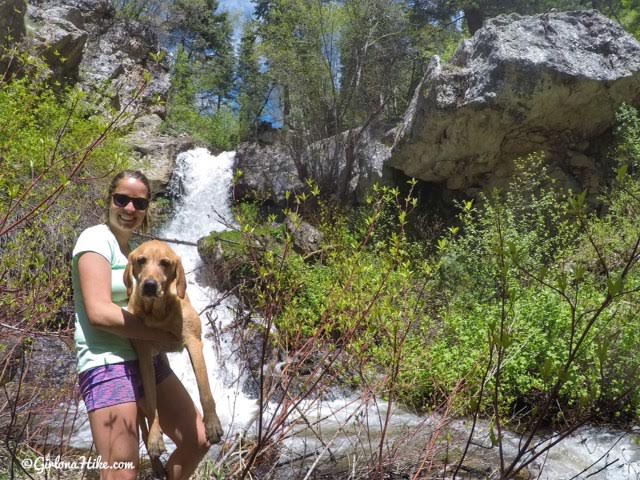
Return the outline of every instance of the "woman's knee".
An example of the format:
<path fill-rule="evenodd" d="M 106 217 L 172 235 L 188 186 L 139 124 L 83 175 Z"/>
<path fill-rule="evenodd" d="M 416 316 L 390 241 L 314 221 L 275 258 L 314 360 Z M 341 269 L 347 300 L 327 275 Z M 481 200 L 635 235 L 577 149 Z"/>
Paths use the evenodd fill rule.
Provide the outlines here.
<path fill-rule="evenodd" d="M 111 455 L 108 461 L 104 462 L 104 467 L 101 472 L 101 480 L 134 480 L 137 478 L 139 471 L 139 451 L 136 444 L 135 450 L 130 448 L 122 449 L 115 449 L 111 451 Z"/>
<path fill-rule="evenodd" d="M 101 471 L 101 479 L 116 480 L 127 480 L 137 478 L 139 459 L 138 434 L 137 409 L 135 402 L 108 407 L 90 412 L 89 416 L 93 437 L 100 462 L 106 465 Z"/>
<path fill-rule="evenodd" d="M 197 434 L 195 435 L 186 437 L 186 438 L 176 446 L 183 447 L 189 451 L 191 451 L 200 458 L 204 457 L 209 450 L 211 445 L 207 439 L 204 431 L 204 427 L 197 429 Z"/>

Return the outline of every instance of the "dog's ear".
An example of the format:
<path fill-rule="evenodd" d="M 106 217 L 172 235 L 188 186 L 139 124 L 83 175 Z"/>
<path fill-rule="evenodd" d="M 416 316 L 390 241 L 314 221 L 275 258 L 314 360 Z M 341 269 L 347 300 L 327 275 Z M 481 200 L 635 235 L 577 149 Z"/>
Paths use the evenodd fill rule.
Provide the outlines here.
<path fill-rule="evenodd" d="M 127 297 L 131 296 L 133 289 L 133 284 L 132 269 L 133 259 L 130 253 L 128 260 L 125 270 L 123 279 L 125 284 L 127 293 Z"/>
<path fill-rule="evenodd" d="M 179 298 L 184 299 L 186 294 L 186 288 L 187 284 L 184 269 L 180 260 L 178 258 L 176 269 L 176 284 L 177 294 Z"/>

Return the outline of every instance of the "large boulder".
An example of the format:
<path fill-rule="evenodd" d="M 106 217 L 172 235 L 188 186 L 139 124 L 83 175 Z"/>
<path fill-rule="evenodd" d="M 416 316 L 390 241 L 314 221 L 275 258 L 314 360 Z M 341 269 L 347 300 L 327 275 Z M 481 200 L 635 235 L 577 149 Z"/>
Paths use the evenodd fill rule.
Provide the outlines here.
<path fill-rule="evenodd" d="M 596 188 L 598 166 L 589 155 L 601 137 L 614 126 L 616 109 L 624 102 L 635 104 L 640 103 L 640 44 L 616 23 L 594 11 L 551 13 L 526 17 L 513 14 L 492 19 L 469 40 L 461 45 L 450 64 L 443 63 L 437 57 L 432 60 L 400 127 L 393 134 L 393 156 L 389 164 L 412 176 L 431 182 L 445 182 L 450 189 L 470 192 L 505 180 L 512 173 L 512 159 L 536 151 L 543 151 L 552 162 L 556 173 L 569 181 L 588 180 L 586 187 Z"/>
<path fill-rule="evenodd" d="M 391 158 L 391 148 L 381 142 L 381 133 L 368 129 L 355 129 L 312 143 L 300 153 L 295 153 L 282 143 L 264 144 L 260 142 L 247 142 L 240 145 L 236 154 L 235 172 L 241 172 L 234 187 L 234 197 L 239 200 L 252 198 L 277 204 L 284 204 L 287 192 L 297 192 L 305 188 L 300 178 L 312 178 L 317 182 L 325 194 L 342 194 L 344 200 L 363 202 L 373 183 L 391 183 L 392 173 L 384 164 Z"/>

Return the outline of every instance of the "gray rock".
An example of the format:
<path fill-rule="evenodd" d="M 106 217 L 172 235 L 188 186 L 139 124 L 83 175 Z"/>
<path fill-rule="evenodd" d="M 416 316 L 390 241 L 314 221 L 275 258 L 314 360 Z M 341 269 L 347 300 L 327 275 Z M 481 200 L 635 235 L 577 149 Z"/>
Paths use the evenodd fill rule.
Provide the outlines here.
<path fill-rule="evenodd" d="M 304 186 L 300 180 L 294 159 L 289 150 L 282 144 L 263 145 L 259 143 L 247 142 L 240 145 L 237 149 L 235 158 L 234 171 L 240 174 L 234 186 L 234 197 L 238 200 L 245 199 L 257 199 L 280 204 L 285 203 L 286 192 L 293 192 L 301 190 Z"/>
<path fill-rule="evenodd" d="M 148 174 L 154 194 L 164 191 L 169 181 L 177 154 L 192 147 L 193 143 L 190 138 L 164 136 L 158 129 L 165 112 L 164 104 L 170 87 L 168 68 L 152 61 L 151 53 L 159 51 L 158 39 L 150 28 L 138 22 L 118 19 L 109 0 L 34 0 L 28 10 L 30 31 L 37 48 L 43 53 L 52 71 L 53 78 L 63 82 L 78 83 L 83 90 L 96 93 L 117 110 L 129 106 L 128 113 L 141 116 L 134 122 L 133 131 L 127 139 L 133 147 L 136 157 L 135 167 L 142 169 Z M 146 72 L 152 76 L 145 88 L 141 89 L 145 81 Z"/>
<path fill-rule="evenodd" d="M 27 7 L 25 0 L 0 0 L 0 54 L 2 54 L 5 47 L 13 43 L 21 41 L 26 32 L 25 19 L 25 15 Z"/>
<path fill-rule="evenodd" d="M 91 34 L 98 34 L 106 28 L 111 23 L 115 17 L 115 9 L 110 0 L 29 0 L 29 4 L 39 9 L 54 9 L 59 7 L 72 9 L 79 13 L 82 23 L 75 25 L 79 28 L 85 29 L 85 24 L 90 26 Z"/>
<path fill-rule="evenodd" d="M 150 54 L 160 50 L 157 37 L 151 29 L 138 22 L 113 19 L 109 22 L 99 23 L 102 27 L 97 34 L 90 36 L 80 68 L 80 82 L 87 91 L 107 91 L 111 98 L 113 107 L 119 109 L 127 105 L 138 92 L 144 81 L 145 72 L 151 73 L 151 80 L 141 93 L 133 106 L 164 117 L 165 111 L 164 105 L 170 86 L 169 69 L 150 60 Z"/>
<path fill-rule="evenodd" d="M 380 136 L 368 128 L 359 135 L 356 129 L 313 143 L 295 158 L 290 149 L 282 144 L 277 143 L 266 145 L 250 142 L 240 145 L 236 154 L 235 170 L 242 173 L 234 188 L 235 199 L 245 199 L 250 198 L 270 201 L 276 204 L 284 204 L 286 191 L 295 192 L 304 189 L 304 185 L 300 178 L 313 178 L 319 185 L 324 194 L 337 195 L 346 184 L 346 199 L 363 202 L 373 183 L 391 183 L 391 172 L 385 165 L 391 155 L 391 149 L 380 140 Z M 353 142 L 351 168 L 347 168 L 350 141 Z"/>
<path fill-rule="evenodd" d="M 317 179 L 321 182 L 321 186 L 331 194 L 341 194 L 345 200 L 352 200 L 358 203 L 363 203 L 367 194 L 375 183 L 384 184 L 392 184 L 392 174 L 386 165 L 391 157 L 391 148 L 381 141 L 382 134 L 371 128 L 362 130 L 358 128 L 344 132 L 332 137 L 311 144 L 303 158 L 303 162 L 308 168 L 312 178 Z M 351 162 L 351 167 L 346 166 Z M 341 187 L 345 192 L 340 192 Z"/>
<path fill-rule="evenodd" d="M 31 33 L 37 48 L 44 56 L 50 66 L 55 79 L 72 83 L 78 82 L 83 90 L 98 93 L 105 98 L 110 106 L 118 110 L 131 103 L 130 111 L 149 112 L 164 116 L 166 111 L 164 106 L 170 86 L 169 67 L 154 62 L 150 54 L 160 51 L 157 37 L 151 28 L 138 22 L 116 18 L 114 9 L 108 0 L 36 0 L 30 5 L 28 17 Z M 141 88 L 145 82 L 145 72 L 151 73 L 151 78 L 145 88 Z"/>
<path fill-rule="evenodd" d="M 88 34 L 77 26 L 81 21 L 80 12 L 72 7 L 58 6 L 45 9 L 39 9 L 30 5 L 28 9 L 28 19 L 36 48 L 50 67 L 54 78 L 62 82 L 75 82 L 78 72 Z"/>
<path fill-rule="evenodd" d="M 187 136 L 170 136 L 162 134 L 159 129 L 162 120 L 157 114 L 148 114 L 137 119 L 134 124 L 133 132 L 125 139 L 132 147 L 136 156 L 134 166 L 144 171 L 150 181 L 152 193 L 157 194 L 165 191 L 174 168 L 177 154 L 193 148 L 194 144 L 192 139 Z"/>
<path fill-rule="evenodd" d="M 296 250 L 304 255 L 307 255 L 319 252 L 324 236 L 320 231 L 307 222 L 303 221 L 296 215 L 292 214 L 285 218 L 285 226 L 287 230 L 292 236 L 294 246 Z"/>
<path fill-rule="evenodd" d="M 636 104 L 640 103 L 640 44 L 616 23 L 594 11 L 553 13 L 524 17 L 513 14 L 492 19 L 458 50 L 450 64 L 443 64 L 436 56 L 431 62 L 400 127 L 393 132 L 393 156 L 389 164 L 414 177 L 433 182 L 445 182 L 450 189 L 470 191 L 504 181 L 512 173 L 512 159 L 540 150 L 570 178 L 587 173 L 588 179 L 599 172 L 591 171 L 598 168 L 588 156 L 589 147 L 615 125 L 615 112 L 622 102 Z"/>

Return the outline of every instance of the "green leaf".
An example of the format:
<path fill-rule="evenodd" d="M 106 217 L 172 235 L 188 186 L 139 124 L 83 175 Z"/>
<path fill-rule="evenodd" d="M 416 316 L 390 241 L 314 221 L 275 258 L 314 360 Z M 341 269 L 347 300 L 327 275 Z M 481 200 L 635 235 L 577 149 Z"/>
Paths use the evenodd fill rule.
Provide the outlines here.
<path fill-rule="evenodd" d="M 609 295 L 613 297 L 615 296 L 622 291 L 623 282 L 622 277 L 613 278 L 611 277 L 607 279 L 607 287 Z"/>
<path fill-rule="evenodd" d="M 627 163 L 616 170 L 616 178 L 618 182 L 622 182 L 624 180 L 628 173 L 628 167 Z"/>
<path fill-rule="evenodd" d="M 498 444 L 498 439 L 495 431 L 493 422 L 491 422 L 489 429 L 489 437 L 492 447 L 496 447 Z"/>

